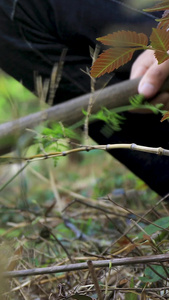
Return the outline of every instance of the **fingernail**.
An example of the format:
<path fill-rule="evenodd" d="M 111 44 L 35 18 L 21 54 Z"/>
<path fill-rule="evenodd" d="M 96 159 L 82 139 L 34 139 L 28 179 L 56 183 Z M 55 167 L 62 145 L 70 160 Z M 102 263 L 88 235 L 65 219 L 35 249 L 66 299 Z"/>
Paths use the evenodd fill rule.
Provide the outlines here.
<path fill-rule="evenodd" d="M 154 95 L 156 91 L 155 86 L 149 83 L 145 83 L 140 86 L 139 84 L 138 90 L 139 94 L 143 94 L 145 96 L 150 97 Z"/>

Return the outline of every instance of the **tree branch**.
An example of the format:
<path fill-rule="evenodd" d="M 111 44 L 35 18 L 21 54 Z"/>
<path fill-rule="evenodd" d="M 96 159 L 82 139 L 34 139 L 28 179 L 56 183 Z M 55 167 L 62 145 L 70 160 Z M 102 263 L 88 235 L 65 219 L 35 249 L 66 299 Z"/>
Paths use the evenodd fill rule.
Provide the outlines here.
<path fill-rule="evenodd" d="M 0 154 L 4 154 L 12 150 L 16 146 L 18 138 L 22 135 L 26 128 L 32 128 L 45 121 L 49 121 L 49 123 L 53 121 L 59 122 L 60 120 L 65 125 L 71 125 L 79 121 L 84 117 L 82 109 L 87 110 L 88 105 L 90 97 L 90 93 L 82 96 L 72 99 L 60 104 L 58 104 L 43 111 L 31 114 L 16 120 L 2 124 L 0 126 Z M 93 93 L 94 104 L 92 108 L 92 113 L 98 112 L 103 106 L 112 109 L 118 107 L 124 106 L 129 103 L 129 98 L 137 93 L 137 88 L 140 78 L 132 80 L 127 80 L 117 84 L 107 87 L 102 90 L 97 91 Z M 169 79 L 167 79 L 162 88 L 161 91 L 165 91 L 169 90 Z"/>
<path fill-rule="evenodd" d="M 112 268 L 116 266 L 127 265 L 143 264 L 152 263 L 165 262 L 169 261 L 169 254 L 158 254 L 160 255 L 144 256 L 137 257 L 117 258 L 109 260 L 105 260 L 93 261 L 92 264 L 94 268 L 108 267 L 111 266 Z M 43 268 L 37 268 L 25 270 L 12 271 L 6 272 L 3 275 L 7 278 L 17 277 L 24 276 L 30 276 L 46 274 L 65 272 L 82 270 L 84 269 L 88 269 L 88 264 L 89 263 L 85 262 L 83 263 L 79 263 L 60 266 L 55 266 Z"/>
<path fill-rule="evenodd" d="M 113 149 L 129 149 L 134 151 L 138 151 L 150 153 L 154 154 L 159 155 L 169 156 L 169 150 L 161 147 L 150 147 L 139 145 L 137 145 L 134 143 L 130 144 L 114 144 L 100 145 L 82 146 L 78 148 L 73 149 L 64 151 L 54 152 L 39 154 L 31 156 L 24 157 L 20 156 L 20 157 L 15 156 L 11 157 L 10 155 L 6 156 L 0 157 L 0 162 L 7 163 L 15 163 L 19 161 L 33 162 L 34 161 L 50 159 L 51 158 L 64 156 L 69 155 L 73 153 L 77 153 L 79 152 L 86 151 L 88 152 L 94 150 L 102 150 L 107 151 Z"/>

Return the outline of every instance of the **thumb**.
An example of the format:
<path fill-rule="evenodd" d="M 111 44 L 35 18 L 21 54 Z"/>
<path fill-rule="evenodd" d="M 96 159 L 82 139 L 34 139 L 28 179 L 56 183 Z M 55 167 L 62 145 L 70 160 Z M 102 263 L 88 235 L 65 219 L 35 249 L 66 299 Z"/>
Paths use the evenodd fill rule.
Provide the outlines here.
<path fill-rule="evenodd" d="M 168 77 L 169 73 L 169 60 L 166 61 L 161 64 L 159 66 L 157 61 L 156 61 L 151 65 L 142 78 L 140 82 L 138 87 L 138 91 L 140 94 L 144 94 L 145 97 L 148 98 L 154 97 L 156 94 L 160 89 L 166 78 Z"/>

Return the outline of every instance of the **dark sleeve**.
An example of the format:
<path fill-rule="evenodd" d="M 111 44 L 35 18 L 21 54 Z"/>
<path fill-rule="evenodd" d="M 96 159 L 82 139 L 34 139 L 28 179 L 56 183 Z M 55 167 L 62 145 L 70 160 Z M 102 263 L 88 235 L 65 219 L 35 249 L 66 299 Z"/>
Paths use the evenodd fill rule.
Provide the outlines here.
<path fill-rule="evenodd" d="M 54 16 L 55 21 L 56 29 L 61 39 L 67 42 L 68 44 L 80 42 L 79 47 L 81 47 L 86 44 L 86 41 L 92 45 L 96 44 L 96 38 L 103 35 L 119 30 L 123 29 L 130 30 L 134 30 L 138 32 L 144 32 L 148 34 L 151 32 L 151 24 L 155 24 L 154 17 L 150 14 L 145 13 L 141 10 L 137 11 L 131 6 L 125 4 L 126 1 L 100 0 L 74 0 L 70 1 L 64 0 L 50 0 Z"/>
<path fill-rule="evenodd" d="M 90 79 L 88 75 L 84 74 L 81 70 L 86 70 L 86 67 L 90 68 L 92 62 L 89 51 L 89 46 L 95 47 L 97 37 L 122 29 L 133 30 L 140 32 L 150 33 L 153 25 L 157 25 L 151 15 L 136 11 L 131 7 L 126 6 L 126 1 L 123 2 L 116 0 L 19 0 L 0 0 L 0 67 L 19 81 L 22 81 L 25 86 L 34 92 L 35 88 L 35 75 L 37 74 L 41 76 L 43 80 L 50 78 L 53 66 L 59 61 L 62 52 L 64 48 L 68 49 L 65 61 L 60 84 L 56 94 L 56 98 L 62 101 L 90 91 Z M 117 76 L 113 76 L 113 83 L 125 79 L 130 69 L 130 65 L 127 63 L 127 68 L 125 77 L 124 78 L 125 69 L 117 70 Z"/>

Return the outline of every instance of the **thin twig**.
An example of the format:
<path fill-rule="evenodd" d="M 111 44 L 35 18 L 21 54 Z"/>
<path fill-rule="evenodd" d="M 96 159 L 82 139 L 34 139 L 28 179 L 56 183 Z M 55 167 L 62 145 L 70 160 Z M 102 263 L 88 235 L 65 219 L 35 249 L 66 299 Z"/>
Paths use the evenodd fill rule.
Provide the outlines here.
<path fill-rule="evenodd" d="M 28 165 L 30 163 L 27 161 L 24 166 L 20 168 L 18 172 L 16 172 L 16 174 L 9 179 L 5 184 L 0 187 L 0 192 L 12 182 Z"/>
<path fill-rule="evenodd" d="M 166 300 L 166 298 L 161 296 L 158 294 L 151 292 L 148 293 L 150 294 L 149 297 L 150 295 L 154 297 L 152 298 L 153 300 L 157 299 L 160 300 L 158 299 L 165 300 Z"/>
<path fill-rule="evenodd" d="M 89 261 L 87 262 L 90 273 L 94 284 L 95 288 L 98 298 L 98 300 L 103 300 L 103 298 L 100 288 L 96 274 L 92 261 Z"/>
<path fill-rule="evenodd" d="M 113 267 L 123 265 L 148 264 L 146 263 L 150 263 L 165 262 L 169 261 L 169 254 L 159 254 L 161 255 L 143 256 L 137 257 L 117 258 L 109 260 L 107 260 L 93 261 L 93 266 L 94 268 L 103 267 L 109 267 L 109 266 Z M 55 273 L 63 272 L 76 271 L 86 269 L 88 269 L 88 266 L 86 262 L 83 263 L 71 264 L 63 266 L 55 266 L 43 268 L 39 268 L 24 270 L 13 271 L 9 272 L 5 272 L 3 275 L 8 278 L 15 277 L 26 276 L 30 276 Z"/>
<path fill-rule="evenodd" d="M 148 267 L 158 276 L 165 281 L 169 282 L 169 279 L 167 278 L 168 274 L 166 272 L 166 277 L 164 276 L 156 270 L 154 269 L 152 265 L 148 264 Z M 163 267 L 163 266 L 162 265 L 162 267 Z"/>
<path fill-rule="evenodd" d="M 75 201 L 79 203 L 81 203 L 81 204 L 94 209 L 102 211 L 104 213 L 108 214 L 112 214 L 118 217 L 122 217 L 128 219 L 130 219 L 130 217 L 126 216 L 128 215 L 117 213 L 115 212 L 104 208 L 99 206 L 100 205 L 95 205 L 88 202 L 86 202 L 80 199 L 76 199 Z"/>
<path fill-rule="evenodd" d="M 98 205 L 96 206 L 92 204 L 96 202 L 94 201 L 97 199 L 86 197 L 84 196 L 75 192 L 73 192 L 59 185 L 56 185 L 56 188 L 60 191 L 67 194 L 71 197 L 72 197 L 83 204 L 89 206 L 91 203 L 91 207 L 92 207 L 98 210 Z M 31 173 L 47 184 L 50 183 L 49 179 L 48 179 L 41 174 L 34 170 L 35 169 L 30 168 Z M 123 210 L 119 208 L 118 213 L 113 212 L 109 210 L 108 209 L 110 209 L 110 206 L 109 206 L 107 210 L 103 211 L 106 213 L 118 216 L 125 217 L 125 214 L 123 214 Z M 73 204 L 76 201 L 72 201 L 69 206 Z M 104 203 L 102 203 L 102 207 L 99 203 L 99 207 L 102 208 Z M 111 207 L 112 209 L 114 208 L 112 207 Z"/>
<path fill-rule="evenodd" d="M 61 78 L 64 63 L 67 52 L 67 50 L 66 48 L 62 51 L 58 64 L 55 64 L 52 71 L 50 80 L 49 93 L 48 103 L 50 106 L 54 104 L 53 103 L 57 88 L 58 88 Z"/>
<path fill-rule="evenodd" d="M 90 76 L 90 72 L 89 71 L 89 75 L 91 80 L 91 93 L 87 109 L 87 113 L 84 124 L 84 127 L 85 139 L 87 143 L 88 138 L 89 126 L 89 120 L 92 110 L 92 108 L 94 104 L 95 98 L 94 99 L 95 85 L 95 80 L 94 78 Z M 99 53 L 99 49 L 100 50 L 98 46 L 96 44 L 96 47 L 93 53 L 92 58 L 92 65 L 93 65 L 97 58 Z"/>
<path fill-rule="evenodd" d="M 162 230 L 164 230 L 168 232 L 169 232 L 169 231 L 166 227 L 166 229 L 161 226 L 156 224 L 153 222 L 149 220 L 144 218 L 144 217 L 139 215 L 135 212 L 134 212 L 131 210 L 123 206 L 118 203 L 117 203 L 108 196 L 109 201 L 113 203 L 115 205 L 121 208 L 122 208 L 128 212 L 139 218 L 139 223 L 141 218 L 141 221 L 143 221 L 149 224 L 153 225 Z M 151 209 L 154 210 L 154 208 Z"/>
<path fill-rule="evenodd" d="M 70 255 L 68 251 L 65 246 L 60 242 L 62 241 L 59 241 L 59 240 L 52 232 L 51 230 L 50 233 L 58 244 L 60 245 L 63 250 L 66 254 L 70 261 L 73 263 L 73 260 Z M 49 228 L 48 226 L 47 228 Z"/>
<path fill-rule="evenodd" d="M 112 245 L 108 247 L 102 252 L 102 256 L 103 255 L 118 242 L 121 238 L 126 236 L 135 226 L 135 224 L 131 226 L 124 232 L 124 234 L 123 235 L 119 237 L 116 241 L 111 244 Z M 156 207 L 168 198 L 169 194 L 166 195 L 155 204 L 153 208 L 151 208 L 141 217 L 136 221 L 139 222 L 143 219 L 141 218 L 144 218 Z"/>
<path fill-rule="evenodd" d="M 164 290 L 169 290 L 169 287 L 152 288 L 132 288 L 128 287 L 130 288 L 113 287 L 109 287 L 108 290 L 109 291 L 115 290 L 120 291 L 126 291 L 130 292 L 134 291 L 141 292 L 143 291 L 148 292 L 159 292 L 163 290 L 166 291 Z"/>
<path fill-rule="evenodd" d="M 95 149 L 100 150 L 108 151 L 114 149 L 129 149 L 135 151 L 139 151 L 153 154 L 160 155 L 169 156 L 169 150 L 160 147 L 156 148 L 143 146 L 134 144 L 133 142 L 132 144 L 118 144 L 98 145 L 82 146 L 82 147 L 69 150 L 60 152 L 54 152 L 43 154 L 34 155 L 29 157 L 16 157 L 6 156 L 0 157 L 0 162 L 2 163 L 6 162 L 11 163 L 15 163 L 18 161 L 26 161 L 31 162 L 41 160 L 45 160 L 50 158 L 66 156 L 70 154 L 85 151 L 90 152 L 88 151 L 97 150 Z"/>

